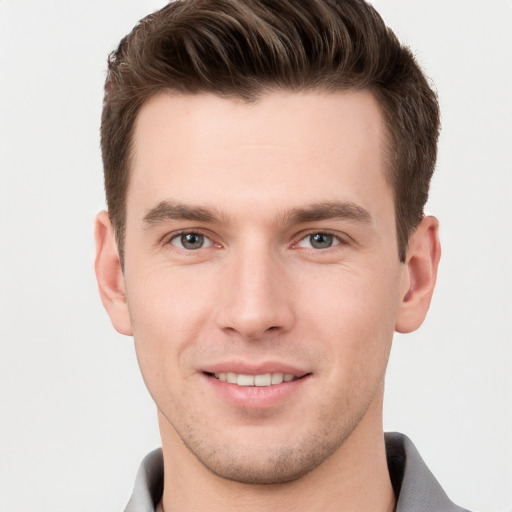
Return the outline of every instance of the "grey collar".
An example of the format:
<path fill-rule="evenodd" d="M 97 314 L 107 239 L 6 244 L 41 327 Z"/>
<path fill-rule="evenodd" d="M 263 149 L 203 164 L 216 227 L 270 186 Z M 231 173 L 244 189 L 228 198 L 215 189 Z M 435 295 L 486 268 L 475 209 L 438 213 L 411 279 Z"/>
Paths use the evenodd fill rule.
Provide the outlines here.
<path fill-rule="evenodd" d="M 451 502 L 438 482 L 423 461 L 415 447 L 408 437 L 399 433 L 386 433 L 385 437 L 387 458 L 390 475 L 397 499 L 396 512 L 469 512 L 459 507 Z M 161 499 L 163 491 L 163 458 L 161 449 L 157 449 L 148 454 L 141 463 L 136 479 L 133 493 L 124 512 L 155 512 L 157 504 Z"/>
<path fill-rule="evenodd" d="M 451 502 L 439 483 L 423 461 L 417 449 L 408 437 L 400 433 L 393 432 L 385 434 L 386 451 L 388 466 L 397 501 L 395 512 L 469 512 Z"/>

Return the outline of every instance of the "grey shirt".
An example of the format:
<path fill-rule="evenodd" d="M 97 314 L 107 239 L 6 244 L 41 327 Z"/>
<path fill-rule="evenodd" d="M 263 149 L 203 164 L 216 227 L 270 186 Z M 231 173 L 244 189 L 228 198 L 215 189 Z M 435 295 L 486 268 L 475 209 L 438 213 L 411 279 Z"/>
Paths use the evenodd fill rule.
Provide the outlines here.
<path fill-rule="evenodd" d="M 385 433 L 387 461 L 391 479 L 397 500 L 395 512 L 469 512 L 452 503 L 438 482 L 423 461 L 412 442 L 405 435 L 398 433 Z M 163 459 L 161 449 L 157 449 L 146 456 L 142 462 L 137 475 L 133 493 L 124 512 L 155 512 L 157 505 L 161 499 L 163 490 Z"/>

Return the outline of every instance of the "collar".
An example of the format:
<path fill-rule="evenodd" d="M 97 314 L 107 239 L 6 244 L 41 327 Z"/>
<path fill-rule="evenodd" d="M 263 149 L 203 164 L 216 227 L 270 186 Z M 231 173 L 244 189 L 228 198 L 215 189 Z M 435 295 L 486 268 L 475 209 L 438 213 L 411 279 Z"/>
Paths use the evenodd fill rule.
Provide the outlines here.
<path fill-rule="evenodd" d="M 452 503 L 438 482 L 423 461 L 417 450 L 409 438 L 401 433 L 385 433 L 385 438 L 387 459 L 390 476 L 397 500 L 395 512 L 469 512 Z M 148 454 L 142 462 L 137 474 L 133 493 L 124 512 L 156 512 L 163 493 L 163 458 L 161 449 L 157 449 Z"/>
<path fill-rule="evenodd" d="M 398 432 L 385 433 L 385 439 L 387 460 L 390 476 L 397 500 L 395 512 L 469 512 L 451 502 L 439 483 L 423 461 L 417 449 L 408 437 Z"/>

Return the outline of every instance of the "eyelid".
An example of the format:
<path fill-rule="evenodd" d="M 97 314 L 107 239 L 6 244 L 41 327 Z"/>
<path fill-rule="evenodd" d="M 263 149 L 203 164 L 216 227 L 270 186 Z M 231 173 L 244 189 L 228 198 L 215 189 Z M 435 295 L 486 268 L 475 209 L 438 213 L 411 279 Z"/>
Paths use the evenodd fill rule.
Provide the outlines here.
<path fill-rule="evenodd" d="M 202 248 L 208 248 L 212 246 L 222 247 L 222 244 L 215 240 L 215 237 L 207 230 L 200 228 L 184 228 L 165 235 L 161 240 L 163 245 L 172 245 L 177 248 L 188 252 L 192 251 L 174 245 L 170 242 L 183 235 L 190 234 L 199 234 L 201 235 L 210 242 L 208 246 Z M 328 229 L 310 229 L 301 232 L 296 235 L 291 245 L 292 248 L 296 248 L 298 244 L 308 237 L 315 234 L 323 234 L 332 236 L 337 242 L 336 244 L 329 248 L 322 250 L 327 251 L 333 247 L 336 247 L 340 245 L 348 245 L 350 242 L 350 237 L 345 234 L 341 234 Z M 310 248 L 315 251 L 319 249 Z"/>
<path fill-rule="evenodd" d="M 330 247 L 325 249 L 320 249 L 301 247 L 299 248 L 310 249 L 316 251 L 327 251 L 335 247 L 346 245 L 350 244 L 350 237 L 347 235 L 341 234 L 328 229 L 311 229 L 302 232 L 296 235 L 295 240 L 292 244 L 292 248 L 298 247 L 300 242 L 301 242 L 312 235 L 317 234 L 322 234 L 331 236 L 335 239 L 337 243 Z"/>
<path fill-rule="evenodd" d="M 162 239 L 163 245 L 171 245 L 177 249 L 189 252 L 195 252 L 188 249 L 183 248 L 176 245 L 172 244 L 172 241 L 182 236 L 182 235 L 193 234 L 201 235 L 210 242 L 206 247 L 202 247 L 196 251 L 214 246 L 219 246 L 220 248 L 221 244 L 214 240 L 214 238 L 210 233 L 203 229 L 199 228 L 186 228 L 169 233 L 165 235 Z"/>

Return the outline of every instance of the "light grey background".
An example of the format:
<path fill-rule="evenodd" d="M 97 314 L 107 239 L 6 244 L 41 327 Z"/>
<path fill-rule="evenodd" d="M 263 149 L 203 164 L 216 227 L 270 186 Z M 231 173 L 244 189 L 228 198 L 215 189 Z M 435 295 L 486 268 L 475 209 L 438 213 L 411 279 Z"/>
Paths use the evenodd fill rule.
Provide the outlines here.
<path fill-rule="evenodd" d="M 136 469 L 143 454 L 159 444 L 154 405 L 145 389 L 136 364 L 132 341 L 114 333 L 100 303 L 93 273 L 93 221 L 95 213 L 104 206 L 98 132 L 106 55 L 141 16 L 165 4 L 160 0 L 92 0 L 74 3 L 66 0 L 0 0 L 0 512 L 94 512 L 122 510 L 130 494 Z M 385 429 L 407 432 L 451 497 L 461 505 L 483 512 L 510 512 L 512 508 L 512 216 L 512 2 L 508 0 L 455 1 L 381 0 L 374 2 L 386 21 L 411 47 L 437 86 L 444 115 L 439 162 L 428 210 L 440 217 L 444 251 L 437 290 L 429 317 L 420 332 L 396 338 L 388 374 Z"/>

